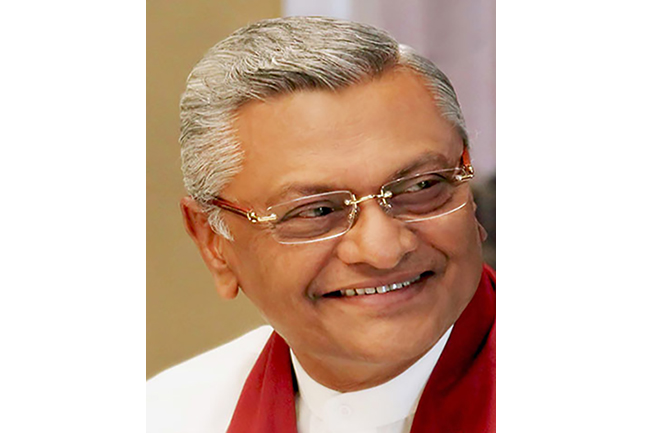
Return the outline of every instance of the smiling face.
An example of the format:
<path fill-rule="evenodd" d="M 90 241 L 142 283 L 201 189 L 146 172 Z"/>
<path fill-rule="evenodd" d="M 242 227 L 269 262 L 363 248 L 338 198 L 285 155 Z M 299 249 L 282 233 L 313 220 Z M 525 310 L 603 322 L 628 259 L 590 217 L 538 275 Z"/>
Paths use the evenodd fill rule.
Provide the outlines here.
<path fill-rule="evenodd" d="M 235 239 L 229 242 L 218 236 L 199 242 L 204 256 L 212 254 L 217 260 L 206 260 L 226 296 L 240 287 L 278 332 L 286 339 L 307 372 L 323 384 L 341 390 L 360 389 L 380 383 L 397 375 L 430 349 L 461 313 L 477 289 L 482 264 L 479 232 L 468 184 L 460 185 L 456 192 L 469 202 L 457 212 L 432 220 L 408 223 L 389 217 L 374 199 L 360 204 L 358 218 L 352 229 L 341 237 L 308 244 L 281 245 L 264 229 L 235 214 L 222 213 Z M 261 213 L 269 206 L 301 197 L 305 191 L 350 190 L 358 197 L 378 193 L 380 186 L 401 176 L 457 166 L 464 147 L 456 130 L 442 118 L 422 80 L 409 69 L 396 69 L 377 79 L 336 92 L 305 91 L 243 106 L 235 123 L 245 156 L 242 170 L 220 196 Z M 362 296 L 331 296 L 336 292 L 367 288 L 378 293 Z M 412 282 L 397 290 L 387 291 L 405 282 Z"/>

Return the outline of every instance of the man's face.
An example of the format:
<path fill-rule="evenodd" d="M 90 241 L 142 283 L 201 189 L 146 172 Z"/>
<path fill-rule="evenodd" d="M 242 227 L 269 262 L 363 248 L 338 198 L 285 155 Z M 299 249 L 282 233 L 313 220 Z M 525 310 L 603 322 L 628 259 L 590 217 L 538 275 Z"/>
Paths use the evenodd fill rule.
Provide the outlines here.
<path fill-rule="evenodd" d="M 222 243 L 222 255 L 241 288 L 272 325 L 287 341 L 301 361 L 313 369 L 318 365 L 408 365 L 428 350 L 458 317 L 475 292 L 481 271 L 480 239 L 468 184 L 463 184 L 459 192 L 467 195 L 469 203 L 457 212 L 432 220 L 409 223 L 390 218 L 374 199 L 361 204 L 357 221 L 349 232 L 338 238 L 308 244 L 280 245 L 268 231 L 236 215 L 223 213 L 235 241 Z M 299 190 L 350 190 L 358 197 L 377 193 L 380 187 L 406 169 L 411 174 L 456 166 L 463 151 L 462 141 L 453 127 L 440 116 L 433 99 L 418 76 L 405 69 L 397 69 L 376 80 L 336 92 L 306 91 L 261 102 L 249 103 L 241 109 L 235 125 L 245 155 L 243 169 L 220 196 L 262 213 L 268 206 L 301 197 Z M 406 288 L 384 294 L 350 297 L 322 296 L 341 289 L 374 287 L 411 280 L 424 274 L 424 278 Z"/>

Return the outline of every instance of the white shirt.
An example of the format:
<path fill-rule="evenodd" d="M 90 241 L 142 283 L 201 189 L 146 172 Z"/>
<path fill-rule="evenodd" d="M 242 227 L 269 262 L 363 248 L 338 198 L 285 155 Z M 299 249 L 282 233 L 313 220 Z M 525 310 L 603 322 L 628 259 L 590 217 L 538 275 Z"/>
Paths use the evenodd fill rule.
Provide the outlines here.
<path fill-rule="evenodd" d="M 419 400 L 430 375 L 442 352 L 452 330 L 453 325 L 424 356 L 400 375 L 381 385 L 360 391 L 341 393 L 323 386 L 311 378 L 302 367 L 292 351 L 291 354 L 299 389 L 296 401 L 296 409 L 298 433 L 406 433 L 410 431 Z"/>

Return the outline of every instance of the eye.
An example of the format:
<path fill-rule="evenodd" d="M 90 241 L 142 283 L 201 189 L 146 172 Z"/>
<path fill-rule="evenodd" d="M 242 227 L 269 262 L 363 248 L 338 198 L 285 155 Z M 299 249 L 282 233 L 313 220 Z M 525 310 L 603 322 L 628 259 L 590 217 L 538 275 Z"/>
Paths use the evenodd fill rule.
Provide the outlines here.
<path fill-rule="evenodd" d="M 441 174 L 435 173 L 428 173 L 430 174 L 419 175 L 409 178 L 403 179 L 392 187 L 393 192 L 397 194 L 409 194 L 426 192 L 427 194 L 439 189 L 448 182 Z"/>
<path fill-rule="evenodd" d="M 320 203 L 310 203 L 299 206 L 289 211 L 282 217 L 280 222 L 284 222 L 297 219 L 314 219 L 323 218 L 341 210 L 341 206 L 337 206 L 331 203 L 318 202 Z"/>
<path fill-rule="evenodd" d="M 321 217 L 329 214 L 335 211 L 332 207 L 322 206 L 318 207 L 310 208 L 303 210 L 298 213 L 294 215 L 294 217 L 309 218 Z"/>
<path fill-rule="evenodd" d="M 389 201 L 391 207 L 391 211 L 396 215 L 417 216 L 430 215 L 443 209 L 449 202 L 452 197 L 452 192 L 453 188 L 441 172 L 435 172 L 433 173 L 428 173 L 402 179 L 392 185 L 390 189 L 393 194 Z"/>
<path fill-rule="evenodd" d="M 407 187 L 403 192 L 408 193 L 412 193 L 421 191 L 435 186 L 441 182 L 439 179 L 434 179 L 428 178 L 430 179 L 424 179 L 420 180 L 416 183 Z"/>

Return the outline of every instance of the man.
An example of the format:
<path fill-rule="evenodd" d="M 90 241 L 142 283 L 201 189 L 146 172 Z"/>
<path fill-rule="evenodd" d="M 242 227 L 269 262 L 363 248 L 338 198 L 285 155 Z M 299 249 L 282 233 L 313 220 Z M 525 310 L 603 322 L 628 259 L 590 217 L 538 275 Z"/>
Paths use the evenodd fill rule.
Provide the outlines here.
<path fill-rule="evenodd" d="M 482 265 L 481 246 L 485 233 L 476 218 L 469 182 L 473 175 L 463 117 L 450 81 L 435 66 L 381 31 L 365 25 L 324 18 L 285 18 L 248 25 L 212 48 L 191 72 L 181 103 L 182 168 L 189 196 L 180 203 L 188 232 L 198 247 L 221 296 L 233 299 L 241 290 L 271 324 L 153 378 L 148 385 L 148 430 L 159 432 L 477 432 L 494 431 L 494 272 Z"/>

